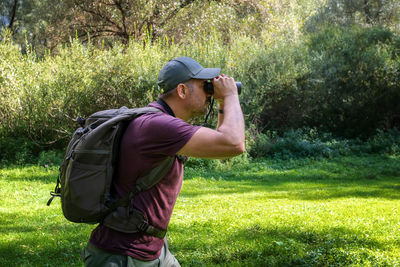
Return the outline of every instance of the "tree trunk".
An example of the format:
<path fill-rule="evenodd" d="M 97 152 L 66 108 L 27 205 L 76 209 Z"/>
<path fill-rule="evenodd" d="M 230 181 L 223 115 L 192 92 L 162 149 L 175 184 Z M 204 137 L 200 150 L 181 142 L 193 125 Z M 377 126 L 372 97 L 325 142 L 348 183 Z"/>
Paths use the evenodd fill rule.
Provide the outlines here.
<path fill-rule="evenodd" d="M 18 2 L 18 0 L 14 0 L 14 5 L 13 3 L 12 9 L 10 13 L 10 22 L 8 26 L 8 28 L 12 30 L 13 25 L 15 21 L 17 8 Z"/>
<path fill-rule="evenodd" d="M 364 0 L 364 10 L 366 17 L 366 22 L 369 24 L 371 24 L 372 20 L 372 15 L 371 13 L 369 0 Z"/>

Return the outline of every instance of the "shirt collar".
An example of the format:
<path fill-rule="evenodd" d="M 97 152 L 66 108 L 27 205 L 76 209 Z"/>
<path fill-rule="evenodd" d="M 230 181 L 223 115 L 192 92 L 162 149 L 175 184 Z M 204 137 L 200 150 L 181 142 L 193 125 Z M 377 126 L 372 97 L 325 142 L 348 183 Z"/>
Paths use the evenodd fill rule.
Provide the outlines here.
<path fill-rule="evenodd" d="M 174 117 L 175 117 L 175 114 L 174 113 L 170 107 L 163 99 L 159 98 L 157 101 L 157 103 L 161 105 L 165 110 L 168 114 Z"/>

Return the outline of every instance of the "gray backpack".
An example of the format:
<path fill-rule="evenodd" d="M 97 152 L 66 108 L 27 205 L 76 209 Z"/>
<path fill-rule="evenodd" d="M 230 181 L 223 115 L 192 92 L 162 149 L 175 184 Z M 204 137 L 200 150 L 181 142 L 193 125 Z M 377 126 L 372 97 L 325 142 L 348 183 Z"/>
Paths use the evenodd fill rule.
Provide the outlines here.
<path fill-rule="evenodd" d="M 63 214 L 69 221 L 88 224 L 102 223 L 108 227 L 122 232 L 133 233 L 141 231 L 160 238 L 164 237 L 167 229 L 157 229 L 148 223 L 144 214 L 132 206 L 132 200 L 138 193 L 149 189 L 161 180 L 171 168 L 175 157 L 168 157 L 146 175 L 138 179 L 136 185 L 129 194 L 119 199 L 114 199 L 110 193 L 113 178 L 116 174 L 116 168 L 118 160 L 120 142 L 124 132 L 130 121 L 143 114 L 148 113 L 160 112 L 159 109 L 150 107 L 130 109 L 123 107 L 121 108 L 97 112 L 85 119 L 78 117 L 77 122 L 82 126 L 75 131 L 69 144 L 64 158 L 60 168 L 60 172 L 54 192 L 49 193 L 52 195 L 47 204 L 49 206 L 54 197 L 60 197 Z"/>

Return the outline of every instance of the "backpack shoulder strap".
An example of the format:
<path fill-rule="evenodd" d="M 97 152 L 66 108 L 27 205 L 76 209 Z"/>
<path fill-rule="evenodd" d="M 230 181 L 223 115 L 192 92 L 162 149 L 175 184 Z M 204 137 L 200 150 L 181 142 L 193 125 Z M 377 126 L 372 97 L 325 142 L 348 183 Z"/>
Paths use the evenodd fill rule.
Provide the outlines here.
<path fill-rule="evenodd" d="M 132 233 L 140 231 L 159 238 L 165 238 L 166 230 L 157 228 L 149 224 L 142 212 L 134 208 L 132 210 L 130 207 L 131 200 L 140 192 L 149 189 L 159 182 L 169 171 L 174 163 L 175 157 L 168 157 L 146 175 L 141 177 L 137 181 L 136 186 L 127 195 L 113 203 L 113 205 L 109 207 L 109 211 L 103 216 L 105 225 L 113 229 L 123 232 Z M 122 212 L 125 214 L 129 214 L 128 218 L 123 217 L 119 218 L 118 213 L 116 217 L 112 216 L 108 216 L 112 211 L 125 207 L 126 211 Z"/>
<path fill-rule="evenodd" d="M 147 175 L 143 176 L 138 179 L 134 188 L 126 195 L 122 198 L 118 200 L 109 208 L 114 209 L 120 206 L 128 206 L 132 198 L 135 197 L 138 193 L 149 189 L 159 182 L 168 172 L 171 168 L 173 164 L 175 157 L 168 157 L 163 161 L 156 167 L 151 170 Z"/>
<path fill-rule="evenodd" d="M 139 191 L 144 191 L 149 189 L 159 182 L 168 172 L 171 168 L 174 161 L 175 157 L 168 157 L 163 161 L 156 167 L 146 175 L 141 177 L 137 180 L 136 187 L 141 190 Z"/>

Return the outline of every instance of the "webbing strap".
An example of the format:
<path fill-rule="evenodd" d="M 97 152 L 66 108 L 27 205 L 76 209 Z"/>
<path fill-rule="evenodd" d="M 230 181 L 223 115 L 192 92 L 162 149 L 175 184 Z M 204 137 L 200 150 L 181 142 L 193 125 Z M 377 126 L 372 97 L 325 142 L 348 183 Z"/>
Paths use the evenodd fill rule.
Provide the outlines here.
<path fill-rule="evenodd" d="M 162 230 L 157 228 L 150 225 L 146 222 L 142 222 L 144 223 L 138 226 L 138 228 L 143 232 L 144 232 L 149 235 L 157 237 L 161 239 L 164 238 L 167 232 L 166 230 Z"/>
<path fill-rule="evenodd" d="M 135 187 L 127 194 L 122 198 L 113 203 L 105 213 L 103 217 L 106 221 L 110 219 L 107 215 L 113 216 L 110 213 L 114 211 L 119 207 L 125 207 L 129 210 L 130 208 L 131 200 L 140 192 L 147 190 L 151 188 L 161 180 L 170 170 L 174 162 L 175 157 L 168 157 L 163 161 L 156 167 L 150 171 L 147 175 L 143 176 L 138 179 Z M 162 230 L 155 227 L 151 225 L 144 219 L 143 214 L 134 212 L 128 216 L 133 220 L 126 218 L 130 221 L 134 221 L 139 222 L 134 225 L 141 231 L 149 235 L 154 236 L 159 238 L 163 238 L 166 234 L 166 230 Z M 113 228 L 112 218 L 111 221 L 107 222 L 106 226 Z"/>
<path fill-rule="evenodd" d="M 161 180 L 170 170 L 175 159 L 175 157 L 168 157 L 163 161 L 149 173 L 146 175 L 139 178 L 136 183 L 138 187 L 142 189 L 140 190 L 147 190 L 151 188 Z"/>
<path fill-rule="evenodd" d="M 49 206 L 55 197 L 61 197 L 60 182 L 60 174 L 57 178 L 57 183 L 55 188 L 54 191 L 50 192 L 51 198 L 48 200 L 47 205 L 48 206 Z"/>
<path fill-rule="evenodd" d="M 154 227 L 150 225 L 149 224 L 148 230 L 145 232 L 148 234 L 152 236 L 153 236 L 157 237 L 161 239 L 165 237 L 167 232 L 167 231 L 157 229 Z"/>
<path fill-rule="evenodd" d="M 144 191 L 149 189 L 159 182 L 168 172 L 172 166 L 174 161 L 174 157 L 168 157 L 155 168 L 150 171 L 147 175 L 143 176 L 138 179 L 135 187 L 126 195 L 122 198 L 117 200 L 114 204 L 109 207 L 113 210 L 120 206 L 128 206 L 133 198 L 140 192 Z"/>

